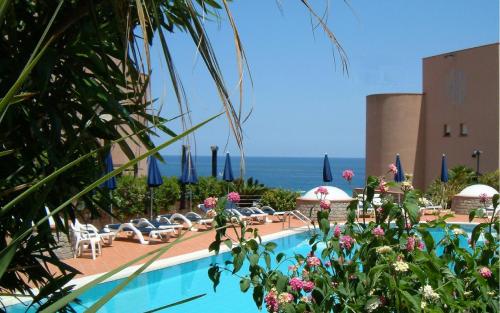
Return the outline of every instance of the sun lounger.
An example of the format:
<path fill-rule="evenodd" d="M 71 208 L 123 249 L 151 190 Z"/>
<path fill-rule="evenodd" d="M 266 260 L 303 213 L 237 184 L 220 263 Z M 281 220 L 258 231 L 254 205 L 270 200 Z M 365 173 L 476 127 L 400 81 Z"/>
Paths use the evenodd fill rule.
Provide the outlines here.
<path fill-rule="evenodd" d="M 243 215 L 250 218 L 253 221 L 261 223 L 265 223 L 267 220 L 268 213 L 257 213 L 251 208 L 241 208 L 237 210 L 235 210 L 241 213 Z"/>
<path fill-rule="evenodd" d="M 265 213 L 271 216 L 273 221 L 283 222 L 290 213 L 291 212 L 285 211 L 277 211 L 272 208 L 273 207 L 267 206 L 263 206 L 263 207 L 259 209 L 264 213 Z"/>
<path fill-rule="evenodd" d="M 126 232 L 130 238 L 137 237 L 141 244 L 149 244 L 149 241 L 145 240 L 143 235 L 147 235 L 150 238 L 158 238 L 162 240 L 168 240 L 171 233 L 175 231 L 171 228 L 159 229 L 151 225 L 145 226 L 141 225 L 136 226 L 131 223 L 125 223 L 121 224 L 109 224 L 104 227 L 107 228 L 117 233 Z"/>
<path fill-rule="evenodd" d="M 139 227 L 145 227 L 161 229 L 171 229 L 175 231 L 177 235 L 180 235 L 182 230 L 185 227 L 182 225 L 177 223 L 173 223 L 167 218 L 161 218 L 154 221 L 151 221 L 145 218 L 141 218 L 139 219 L 132 220 L 130 221 L 134 226 Z"/>

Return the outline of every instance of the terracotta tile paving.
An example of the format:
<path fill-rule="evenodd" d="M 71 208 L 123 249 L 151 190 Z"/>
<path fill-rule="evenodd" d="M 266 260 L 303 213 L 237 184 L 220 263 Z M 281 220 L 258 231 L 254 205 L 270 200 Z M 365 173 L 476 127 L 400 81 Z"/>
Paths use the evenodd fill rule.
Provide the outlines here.
<path fill-rule="evenodd" d="M 64 260 L 64 262 L 80 271 L 83 274 L 76 277 L 107 272 L 146 253 L 167 245 L 175 240 L 175 235 L 166 242 L 156 239 L 149 239 L 149 245 L 140 244 L 137 239 L 130 239 L 123 235 L 121 235 L 114 240 L 112 246 L 102 245 L 102 255 L 93 260 L 89 253 L 77 258 Z M 195 237 L 175 245 L 164 254 L 161 258 L 166 258 L 202 250 L 207 250 L 210 243 L 213 241 L 215 232 L 208 230 L 204 230 L 197 232 L 184 230 L 185 234 L 183 238 Z M 276 222 L 274 223 L 251 225 L 247 227 L 258 228 L 261 236 L 283 231 L 283 223 Z M 291 227 L 300 227 L 305 224 L 297 220 L 291 220 Z M 234 231 L 229 230 L 228 234 L 235 239 Z M 147 259 L 137 263 L 138 264 L 144 263 Z M 284 227 L 288 228 L 288 222 L 286 222 Z M 149 238 L 145 237 L 146 241 Z"/>
<path fill-rule="evenodd" d="M 102 255 L 93 260 L 91 257 L 86 255 L 75 259 L 70 259 L 64 260 L 68 264 L 83 273 L 78 277 L 107 272 L 139 256 L 163 246 L 173 241 L 175 237 L 171 238 L 167 243 L 156 239 L 150 239 L 150 245 L 142 245 L 138 241 L 121 236 L 114 240 L 112 246 L 107 246 L 103 245 Z M 167 258 L 201 250 L 206 250 L 214 238 L 214 231 L 202 231 L 198 232 L 188 231 L 183 238 L 198 236 L 175 245 L 160 258 Z M 283 224 L 279 222 L 274 223 L 263 224 L 248 226 L 258 228 L 261 236 L 283 231 Z M 468 216 L 464 215 L 456 215 L 448 219 L 449 222 L 468 222 Z M 290 227 L 300 227 L 305 225 L 302 222 L 292 219 Z M 435 219 L 437 216 L 429 215 L 423 215 L 421 221 L 429 221 Z M 476 218 L 473 222 L 483 222 L 485 219 Z M 288 222 L 285 222 L 285 230 L 288 226 Z M 138 263 L 145 263 L 143 261 Z M 232 231 L 230 233 L 234 235 Z"/>

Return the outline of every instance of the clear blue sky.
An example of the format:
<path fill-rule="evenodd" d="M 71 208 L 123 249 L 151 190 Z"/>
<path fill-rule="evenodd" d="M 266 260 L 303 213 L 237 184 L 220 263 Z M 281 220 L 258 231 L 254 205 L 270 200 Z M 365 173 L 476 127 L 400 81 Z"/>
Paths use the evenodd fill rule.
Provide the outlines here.
<path fill-rule="evenodd" d="M 368 94 L 394 92 L 421 92 L 421 61 L 423 57 L 499 41 L 499 2 L 495 0 L 472 1 L 468 0 L 382 1 L 350 1 L 351 9 L 341 0 L 330 1 L 329 26 L 339 39 L 349 57 L 349 76 L 343 74 L 339 66 L 335 67 L 331 44 L 320 29 L 312 32 L 308 10 L 297 0 L 282 1 L 283 15 L 273 0 L 236 0 L 230 5 L 246 51 L 254 83 L 252 89 L 247 75 L 244 97 L 244 111 L 253 107 L 253 114 L 244 126 L 245 154 L 251 156 L 320 156 L 327 151 L 331 157 L 365 157 L 365 98 Z M 196 47 L 186 34 L 178 32 L 167 37 L 191 106 L 193 122 L 199 122 L 222 110 L 213 82 L 204 67 L 204 63 L 196 54 Z M 233 100 L 238 102 L 237 69 L 233 37 L 225 16 L 221 23 L 209 23 L 207 28 Z M 162 116 L 171 117 L 179 113 L 164 65 L 161 61 L 160 43 L 154 43 L 152 55 L 153 61 L 152 93 L 163 106 Z M 210 145 L 217 145 L 224 151 L 229 136 L 228 151 L 238 154 L 234 139 L 230 136 L 227 121 L 222 117 L 196 132 L 196 155 L 210 155 Z M 179 154 L 180 143 L 163 150 L 162 154 Z M 181 131 L 180 124 L 174 121 L 170 126 L 174 131 Z M 155 139 L 156 144 L 166 140 L 167 136 Z M 314 1 L 316 5 L 327 1 Z M 317 6 L 319 12 L 324 6 Z"/>

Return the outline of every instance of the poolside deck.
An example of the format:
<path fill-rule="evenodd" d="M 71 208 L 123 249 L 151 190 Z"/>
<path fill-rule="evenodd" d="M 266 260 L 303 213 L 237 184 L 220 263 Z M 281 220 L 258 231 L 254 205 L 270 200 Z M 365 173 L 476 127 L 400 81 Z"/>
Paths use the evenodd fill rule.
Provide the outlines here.
<path fill-rule="evenodd" d="M 124 237 L 118 237 L 111 246 L 107 246 L 103 245 L 102 255 L 93 260 L 90 255 L 67 260 L 63 261 L 83 273 L 77 277 L 80 277 L 107 272 L 148 252 L 152 251 L 173 241 L 175 237 L 166 242 L 156 239 L 151 239 L 149 245 L 142 245 L 137 240 Z M 163 259 L 178 256 L 198 251 L 207 250 L 209 245 L 214 240 L 214 231 L 204 231 L 196 232 L 188 230 L 184 237 L 190 239 L 177 244 L 160 257 Z M 284 230 L 282 223 L 277 222 L 250 226 L 258 229 L 261 236 L 278 233 Z M 456 215 L 448 220 L 450 222 L 468 222 L 468 216 L 464 215 Z M 304 226 L 302 222 L 292 218 L 290 226 L 296 228 Z M 424 215 L 420 221 L 429 221 L 435 219 L 437 216 L 429 215 Z M 486 220 L 477 218 L 473 221 L 478 223 Z M 288 222 L 284 225 L 288 228 Z M 229 233 L 235 236 L 231 230 Z M 367 221 L 372 220 L 367 217 Z M 144 263 L 144 261 L 138 263 Z"/>

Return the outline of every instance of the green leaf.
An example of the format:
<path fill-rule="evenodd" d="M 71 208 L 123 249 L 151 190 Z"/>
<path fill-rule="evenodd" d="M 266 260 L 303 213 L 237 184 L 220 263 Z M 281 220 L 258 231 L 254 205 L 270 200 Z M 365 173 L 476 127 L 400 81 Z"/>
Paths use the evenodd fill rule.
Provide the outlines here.
<path fill-rule="evenodd" d="M 432 236 L 428 230 L 423 227 L 419 227 L 418 230 L 422 236 L 422 238 L 426 246 L 427 251 L 430 253 L 434 248 L 434 240 Z"/>
<path fill-rule="evenodd" d="M 220 243 L 222 242 L 218 241 L 213 241 L 209 246 L 208 248 L 209 252 L 214 251 L 217 253 L 218 253 L 220 248 Z"/>
<path fill-rule="evenodd" d="M 256 265 L 258 263 L 259 259 L 259 255 L 257 254 L 252 254 L 251 256 L 250 254 L 249 260 L 251 265 Z"/>
<path fill-rule="evenodd" d="M 251 283 L 250 279 L 246 278 L 242 278 L 240 281 L 240 290 L 243 292 L 249 291 L 248 290 L 250 286 L 250 281 Z"/>
<path fill-rule="evenodd" d="M 241 251 L 234 256 L 233 265 L 234 266 L 233 271 L 232 273 L 234 274 L 238 272 L 241 268 L 245 259 L 245 252 L 243 251 Z"/>
<path fill-rule="evenodd" d="M 265 248 L 266 250 L 271 252 L 274 251 L 274 250 L 277 246 L 277 244 L 273 242 L 269 242 L 265 244 Z"/>
<path fill-rule="evenodd" d="M 226 239 L 224 242 L 224 243 L 230 250 L 232 247 L 233 243 L 231 239 Z"/>
<path fill-rule="evenodd" d="M 493 194 L 492 203 L 494 208 L 496 209 L 498 207 L 500 195 L 498 193 L 494 195 Z"/>
<path fill-rule="evenodd" d="M 263 299 L 264 293 L 263 287 L 262 285 L 258 285 L 254 287 L 253 292 L 253 299 L 259 310 L 262 308 Z"/>
<path fill-rule="evenodd" d="M 220 271 L 218 267 L 219 266 L 213 266 L 209 268 L 208 273 L 209 278 L 213 283 L 213 288 L 215 292 L 216 290 L 216 288 L 220 282 Z"/>
<path fill-rule="evenodd" d="M 200 294 L 198 295 L 183 299 L 184 300 L 177 301 L 173 303 L 163 306 L 150 310 L 143 312 L 146 313 L 151 313 L 166 309 L 172 307 L 189 302 L 200 298 L 206 295 L 207 294 Z"/>
<path fill-rule="evenodd" d="M 330 230 L 330 223 L 328 219 L 321 219 L 319 225 L 321 230 L 325 236 L 328 235 L 328 234 Z"/>
<path fill-rule="evenodd" d="M 481 223 L 474 227 L 474 228 L 471 235 L 471 243 L 474 244 L 476 243 L 480 235 L 484 228 L 488 226 L 488 223 Z"/>
<path fill-rule="evenodd" d="M 10 245 L 6 248 L 6 252 L 2 256 L 0 259 L 0 278 L 2 278 L 10 263 L 15 255 L 18 246 L 17 242 L 16 244 Z"/>
<path fill-rule="evenodd" d="M 266 264 L 267 269 L 270 269 L 271 267 L 271 259 L 269 253 L 265 252 L 262 254 L 264 255 L 264 259 Z"/>
<path fill-rule="evenodd" d="M 470 211 L 469 214 L 469 222 L 473 222 L 472 221 L 475 217 L 477 213 L 477 209 L 474 209 Z"/>
<path fill-rule="evenodd" d="M 276 283 L 276 288 L 278 292 L 282 292 L 286 291 L 287 286 L 288 282 L 288 277 L 284 275 L 279 274 L 279 276 Z"/>
<path fill-rule="evenodd" d="M 277 263 L 280 263 L 282 260 L 286 255 L 285 253 L 281 252 L 276 256 L 276 259 Z"/>
<path fill-rule="evenodd" d="M 411 295 L 406 291 L 399 289 L 398 289 L 400 294 L 401 294 L 403 300 L 413 308 L 412 312 L 421 312 L 421 310 L 418 299 L 414 296 Z"/>

